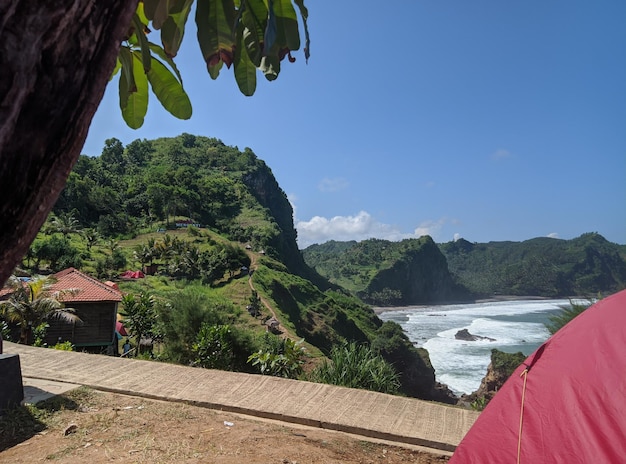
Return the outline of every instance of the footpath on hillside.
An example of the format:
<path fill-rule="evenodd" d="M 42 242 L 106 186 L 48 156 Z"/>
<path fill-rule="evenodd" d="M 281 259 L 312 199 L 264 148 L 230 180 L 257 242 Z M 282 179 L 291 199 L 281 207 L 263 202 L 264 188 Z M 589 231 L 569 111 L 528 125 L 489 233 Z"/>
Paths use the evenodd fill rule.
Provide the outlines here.
<path fill-rule="evenodd" d="M 246 250 L 247 255 L 251 258 L 250 269 L 251 273 L 249 275 L 248 282 L 249 286 L 252 291 L 257 293 L 259 299 L 263 305 L 271 314 L 274 319 L 280 323 L 280 319 L 277 317 L 276 313 L 273 308 L 266 299 L 259 295 L 255 288 L 253 284 L 253 279 L 254 271 L 257 266 L 257 257 L 255 253 L 248 250 Z M 288 338 L 295 341 L 299 339 L 295 335 L 290 332 L 288 328 L 281 324 L 280 326 L 280 330 L 284 338 Z"/>
<path fill-rule="evenodd" d="M 367 391 L 274 377 L 187 367 L 157 362 L 72 352 L 5 343 L 5 352 L 19 354 L 23 377 L 83 385 L 98 390 L 160 400 L 182 402 L 213 409 L 350 433 L 363 436 L 452 452 L 479 415 L 475 412 L 437 403 Z"/>

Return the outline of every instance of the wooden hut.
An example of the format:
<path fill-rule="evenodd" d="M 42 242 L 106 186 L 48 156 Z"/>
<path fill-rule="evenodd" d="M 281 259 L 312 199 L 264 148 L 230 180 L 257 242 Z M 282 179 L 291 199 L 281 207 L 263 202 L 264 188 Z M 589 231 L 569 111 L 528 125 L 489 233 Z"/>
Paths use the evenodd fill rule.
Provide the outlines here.
<path fill-rule="evenodd" d="M 66 307 L 75 309 L 82 322 L 71 324 L 56 320 L 50 320 L 45 340 L 50 346 L 60 342 L 69 341 L 78 349 L 100 352 L 113 349 L 117 341 L 116 328 L 118 305 L 122 300 L 122 293 L 113 286 L 103 283 L 73 268 L 69 268 L 54 275 L 56 281 L 52 286 L 53 291 L 76 289 L 77 293 L 65 295 L 62 300 Z"/>

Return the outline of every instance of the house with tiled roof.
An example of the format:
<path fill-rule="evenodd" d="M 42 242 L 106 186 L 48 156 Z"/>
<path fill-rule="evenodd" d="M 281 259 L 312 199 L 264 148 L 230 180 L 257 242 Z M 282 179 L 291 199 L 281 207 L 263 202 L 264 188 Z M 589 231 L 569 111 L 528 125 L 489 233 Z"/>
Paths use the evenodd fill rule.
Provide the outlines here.
<path fill-rule="evenodd" d="M 44 341 L 49 345 L 54 345 L 59 342 L 69 341 L 78 349 L 97 352 L 117 352 L 113 349 L 117 346 L 116 329 L 118 306 L 122 299 L 122 294 L 115 283 L 111 282 L 104 283 L 73 268 L 69 268 L 52 275 L 55 281 L 50 289 L 50 293 L 66 290 L 74 290 L 70 293 L 64 293 L 61 299 L 65 307 L 76 309 L 76 313 L 80 318 L 82 322 L 73 323 L 52 319 L 45 321 L 49 324 Z M 0 289 L 0 300 L 9 298 L 13 291 L 8 287 Z"/>
<path fill-rule="evenodd" d="M 55 282 L 52 287 L 52 291 L 75 289 L 73 294 L 64 294 L 63 301 L 66 307 L 70 307 L 75 309 L 82 322 L 70 324 L 54 320 L 49 321 L 50 326 L 47 332 L 45 341 L 51 345 L 61 342 L 69 341 L 79 349 L 87 349 L 91 351 L 103 351 L 111 349 L 117 342 L 115 331 L 118 306 L 122 299 L 122 293 L 111 285 L 106 284 L 73 268 L 69 268 L 54 274 Z"/>
<path fill-rule="evenodd" d="M 117 342 L 115 331 L 118 306 L 122 299 L 122 294 L 113 283 L 104 283 L 73 268 L 69 268 L 53 275 L 56 280 L 52 287 L 52 291 L 75 289 L 74 293 L 64 295 L 62 300 L 66 307 L 75 309 L 82 322 L 72 324 L 50 319 L 45 341 L 50 345 L 54 345 L 59 342 L 70 341 L 76 348 L 99 352 L 104 351 L 111 351 Z"/>

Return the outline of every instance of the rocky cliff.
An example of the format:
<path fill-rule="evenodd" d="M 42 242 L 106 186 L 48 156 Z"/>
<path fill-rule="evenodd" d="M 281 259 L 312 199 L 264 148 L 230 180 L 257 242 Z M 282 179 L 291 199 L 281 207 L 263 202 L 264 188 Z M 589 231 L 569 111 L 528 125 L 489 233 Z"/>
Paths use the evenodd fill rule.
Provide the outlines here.
<path fill-rule="evenodd" d="M 471 406 L 476 409 L 480 409 L 484 408 L 504 384 L 514 371 L 527 357 L 521 352 L 515 353 L 505 353 L 493 348 L 490 363 L 485 376 L 482 380 L 478 390 L 469 395 L 463 395 L 459 400 L 458 404 L 464 406 Z"/>
<path fill-rule="evenodd" d="M 373 304 L 384 304 L 379 295 L 391 294 L 392 299 L 386 303 L 394 305 L 403 305 L 446 302 L 467 298 L 468 294 L 459 286 L 455 284 L 449 271 L 446 260 L 433 240 L 429 237 L 421 237 L 420 246 L 406 251 L 401 258 L 395 261 L 390 268 L 379 271 L 371 280 L 364 291 L 357 294 L 365 300 Z"/>

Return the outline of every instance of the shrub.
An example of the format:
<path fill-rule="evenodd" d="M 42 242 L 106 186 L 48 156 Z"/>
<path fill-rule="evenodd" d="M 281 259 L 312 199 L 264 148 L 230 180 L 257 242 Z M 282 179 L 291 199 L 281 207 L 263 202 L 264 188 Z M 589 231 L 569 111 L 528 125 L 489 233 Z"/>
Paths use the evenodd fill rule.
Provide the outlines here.
<path fill-rule="evenodd" d="M 41 242 L 34 246 L 34 254 L 38 262 L 41 261 L 48 261 L 50 269 L 55 272 L 70 267 L 80 268 L 82 265 L 82 261 L 79 250 L 65 237 L 61 237 L 54 235 L 48 240 Z"/>
<path fill-rule="evenodd" d="M 569 305 L 562 305 L 558 307 L 562 310 L 560 313 L 549 318 L 550 322 L 545 325 L 552 335 L 561 328 L 592 305 L 593 301 L 591 299 L 584 303 L 577 303 L 571 300 L 569 301 Z"/>
<path fill-rule="evenodd" d="M 170 302 L 158 309 L 159 328 L 164 338 L 164 355 L 168 360 L 182 364 L 188 364 L 193 363 L 195 357 L 192 346 L 197 342 L 198 332 L 205 322 L 208 326 L 227 324 L 229 315 L 233 313 L 232 305 L 218 300 L 208 299 L 205 294 L 194 289 L 189 289 L 175 293 Z"/>
<path fill-rule="evenodd" d="M 302 367 L 304 363 L 305 349 L 301 346 L 305 339 L 295 342 L 290 339 L 281 339 L 273 334 L 266 333 L 263 340 L 263 347 L 248 358 L 248 362 L 259 369 L 261 374 L 289 378 L 297 378 L 302 372 Z"/>
<path fill-rule="evenodd" d="M 400 386 L 399 377 L 392 365 L 388 363 L 379 355 L 374 352 L 369 345 L 359 345 L 352 342 L 332 349 L 330 356 L 331 362 L 325 361 L 311 373 L 310 378 L 313 382 L 325 383 L 386 393 L 396 394 Z"/>
<path fill-rule="evenodd" d="M 192 350 L 195 355 L 194 365 L 206 368 L 226 370 L 230 370 L 233 364 L 232 335 L 229 325 L 211 325 L 203 323 L 198 333 L 196 341 L 193 346 Z"/>
<path fill-rule="evenodd" d="M 47 333 L 47 329 L 50 327 L 48 323 L 42 322 L 34 327 L 32 331 L 33 335 L 33 346 L 39 347 L 46 346 L 45 339 Z"/>
<path fill-rule="evenodd" d="M 503 379 L 510 377 L 517 367 L 523 363 L 526 357 L 522 352 L 510 353 L 503 352 L 497 349 L 492 349 L 491 354 L 491 362 L 493 370 Z"/>
<path fill-rule="evenodd" d="M 66 341 L 64 342 L 60 342 L 54 345 L 52 348 L 57 350 L 66 351 L 74 351 L 74 347 L 70 341 Z"/>

